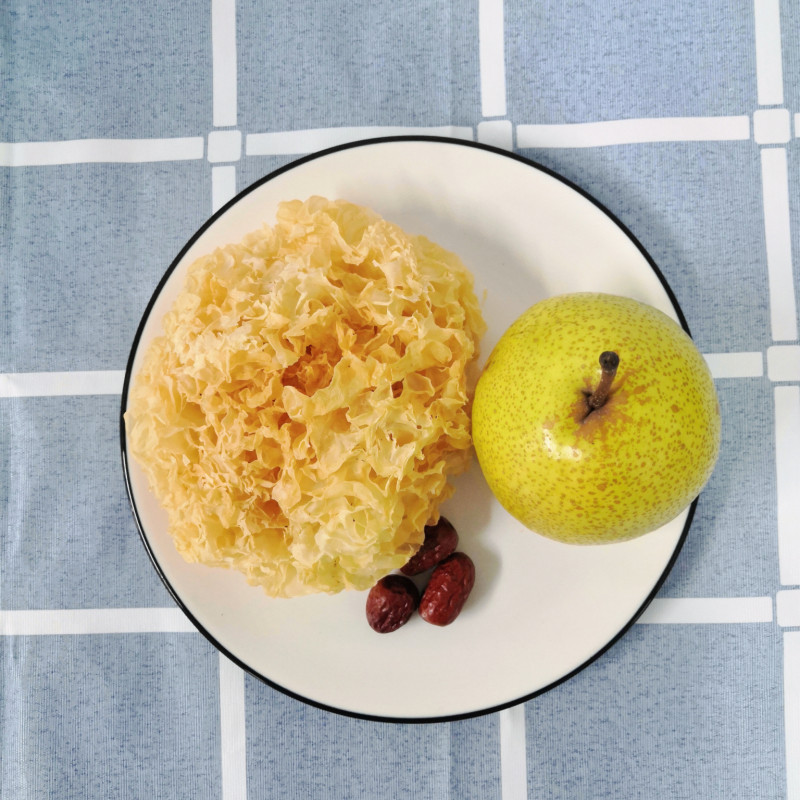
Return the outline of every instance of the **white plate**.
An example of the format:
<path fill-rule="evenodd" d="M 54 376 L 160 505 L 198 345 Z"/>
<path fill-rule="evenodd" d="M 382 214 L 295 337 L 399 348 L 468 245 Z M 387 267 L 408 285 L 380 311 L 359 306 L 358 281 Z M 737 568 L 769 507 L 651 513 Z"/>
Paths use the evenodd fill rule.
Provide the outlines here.
<path fill-rule="evenodd" d="M 688 531 L 693 506 L 664 528 L 632 542 L 593 547 L 563 545 L 528 532 L 502 509 L 489 492 L 477 464 L 457 481 L 458 489 L 444 509 L 477 567 L 476 586 L 460 617 L 448 628 L 433 627 L 416 617 L 394 634 L 376 635 L 365 622 L 365 592 L 285 600 L 269 598 L 234 572 L 185 563 L 173 547 L 164 518 L 137 465 L 128 460 L 122 427 L 123 463 L 134 513 L 153 563 L 174 597 L 195 624 L 217 647 L 248 671 L 289 694 L 317 706 L 359 717 L 409 721 L 440 721 L 494 711 L 529 698 L 566 679 L 600 655 L 630 627 L 662 584 Z M 250 187 L 209 220 L 180 253 L 155 292 L 134 342 L 123 391 L 122 412 L 126 406 L 128 383 L 180 287 L 186 266 L 198 255 L 240 238 L 266 221 L 273 223 L 278 202 L 318 194 L 366 205 L 412 232 L 423 234 L 459 254 L 473 274 L 489 330 L 481 345 L 484 360 L 506 327 L 531 304 L 555 293 L 589 290 L 623 294 L 650 303 L 686 325 L 662 275 L 632 235 L 585 193 L 543 168 L 509 153 L 466 142 L 425 137 L 403 137 L 355 143 L 301 159 Z"/>

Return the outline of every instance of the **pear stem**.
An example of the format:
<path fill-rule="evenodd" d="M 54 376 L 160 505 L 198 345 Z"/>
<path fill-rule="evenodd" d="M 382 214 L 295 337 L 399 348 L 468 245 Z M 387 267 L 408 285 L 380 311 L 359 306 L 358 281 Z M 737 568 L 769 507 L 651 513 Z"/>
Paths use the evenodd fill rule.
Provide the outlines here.
<path fill-rule="evenodd" d="M 618 354 L 612 351 L 604 351 L 600 356 L 599 360 L 602 370 L 602 374 L 601 379 L 597 387 L 588 399 L 588 404 L 591 411 L 595 410 L 603 406 L 607 400 L 612 383 L 615 377 L 620 360 Z"/>

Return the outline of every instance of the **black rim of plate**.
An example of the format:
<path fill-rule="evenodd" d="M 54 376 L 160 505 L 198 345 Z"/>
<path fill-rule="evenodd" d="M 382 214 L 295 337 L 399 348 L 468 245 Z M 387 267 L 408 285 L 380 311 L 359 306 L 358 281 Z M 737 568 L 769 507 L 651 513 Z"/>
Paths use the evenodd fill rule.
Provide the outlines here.
<path fill-rule="evenodd" d="M 399 142 L 427 142 L 451 146 L 455 145 L 483 150 L 516 161 L 551 177 L 570 188 L 599 209 L 631 240 L 658 278 L 670 301 L 683 329 L 691 335 L 684 315 L 675 295 L 657 264 L 639 241 L 621 220 L 585 190 L 542 164 L 518 154 L 478 142 L 447 137 L 422 135 L 401 135 L 371 138 L 342 144 L 321 150 L 296 159 L 266 175 L 240 192 L 211 216 L 186 243 L 161 278 L 146 307 L 133 340 L 125 372 L 121 398 L 120 419 L 120 440 L 123 473 L 128 497 L 141 540 L 157 573 L 171 596 L 197 630 L 220 652 L 246 672 L 280 692 L 313 707 L 352 718 L 389 723 L 441 723 L 473 718 L 500 711 L 528 701 L 551 690 L 569 680 L 597 660 L 617 643 L 632 627 L 657 595 L 674 565 L 687 537 L 694 515 L 698 500 L 692 502 L 678 542 L 668 562 L 649 595 L 631 618 L 607 644 L 573 670 L 555 681 L 524 696 L 493 706 L 456 714 L 430 717 L 394 717 L 361 713 L 319 702 L 287 689 L 249 666 L 217 641 L 185 604 L 163 571 L 150 544 L 135 501 L 129 468 L 124 418 L 133 366 L 143 332 L 148 322 L 154 305 L 170 277 L 194 243 L 214 222 L 245 196 L 270 180 L 303 164 L 343 150 Z"/>

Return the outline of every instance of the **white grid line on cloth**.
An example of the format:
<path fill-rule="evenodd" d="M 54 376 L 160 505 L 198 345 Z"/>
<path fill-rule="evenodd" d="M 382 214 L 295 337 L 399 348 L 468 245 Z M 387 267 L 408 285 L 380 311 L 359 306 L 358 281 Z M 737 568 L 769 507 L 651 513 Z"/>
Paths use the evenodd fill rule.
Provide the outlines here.
<path fill-rule="evenodd" d="M 780 582 L 784 585 L 800 585 L 800 386 L 774 386 L 776 469 L 778 553 Z"/>
<path fill-rule="evenodd" d="M 794 340 L 798 339 L 797 311 L 792 259 L 791 227 L 787 157 L 786 148 L 763 148 L 761 152 L 762 184 L 764 224 L 772 338 L 777 341 Z"/>
<path fill-rule="evenodd" d="M 484 120 L 477 125 L 477 140 L 482 143 L 510 151 L 513 151 L 513 145 L 514 133 L 513 126 L 510 120 Z"/>
<path fill-rule="evenodd" d="M 798 336 L 797 313 L 792 258 L 790 205 L 786 150 L 782 148 L 767 149 L 761 148 L 762 194 L 769 294 L 771 332 L 773 340 L 796 340 Z M 777 500 L 777 528 L 779 571 L 781 584 L 800 584 L 800 495 L 800 386 L 774 386 L 775 459 Z M 784 101 L 779 0 L 754 0 L 757 93 L 759 105 L 783 105 Z M 800 636 L 797 632 L 783 632 L 783 647 L 786 800 L 800 800 Z M 788 111 L 783 108 L 754 113 L 754 137 L 757 144 L 781 144 L 791 137 Z M 793 376 L 791 371 L 786 372 L 787 353 L 784 349 L 772 347 L 767 350 L 769 378 Z M 792 602 L 795 593 L 782 591 L 776 595 L 778 625 L 794 623 Z M 794 115 L 795 135 L 798 131 L 798 115 Z"/>
<path fill-rule="evenodd" d="M 121 394 L 125 371 L 110 370 L 106 371 L 0 373 L 0 398 L 16 398 L 46 396 L 95 395 Z M 726 378 L 740 379 L 764 376 L 764 356 L 759 351 L 703 354 L 715 379 Z M 217 210 L 235 195 L 235 166 L 212 167 L 212 201 L 213 211 Z"/>
<path fill-rule="evenodd" d="M 800 627 L 800 589 L 778 590 L 776 597 L 776 613 L 778 625 L 782 627 Z"/>
<path fill-rule="evenodd" d="M 525 704 L 518 704 L 499 712 L 500 747 L 501 787 L 502 800 L 527 800 L 527 757 Z"/>
<path fill-rule="evenodd" d="M 800 632 L 785 632 L 783 636 L 784 714 L 786 765 L 786 800 L 800 800 Z"/>
<path fill-rule="evenodd" d="M 236 12 L 235 0 L 211 0 L 211 12 L 213 125 L 220 127 L 236 126 L 237 122 L 237 108 L 238 104 L 237 91 Z"/>
<path fill-rule="evenodd" d="M 116 608 L 49 610 L 0 610 L 0 635 L 9 636 L 122 634 L 133 633 L 198 633 L 186 615 L 178 608 L 141 608 Z"/>
<path fill-rule="evenodd" d="M 759 105 L 781 105 L 784 101 L 779 0 L 754 0 L 755 45 L 756 61 L 757 93 Z"/>
<path fill-rule="evenodd" d="M 788 109 L 772 107 L 758 109 L 753 114 L 753 138 L 757 144 L 784 144 L 789 142 L 791 138 L 791 118 Z"/>
<path fill-rule="evenodd" d="M 767 623 L 773 621 L 773 597 L 760 597 L 712 598 L 655 598 L 637 622 L 641 624 L 728 624 Z"/>
<path fill-rule="evenodd" d="M 705 353 L 704 357 L 714 378 L 740 378 L 761 377 L 764 373 L 764 358 L 762 352 L 734 352 L 732 353 Z"/>
<path fill-rule="evenodd" d="M 87 139 L 41 142 L 0 143 L 0 167 L 47 166 L 83 163 L 134 163 L 168 161 L 196 160 L 203 158 L 205 147 L 204 136 L 155 139 Z"/>
<path fill-rule="evenodd" d="M 366 126 L 360 127 L 321 128 L 267 133 L 251 133 L 246 136 L 245 155 L 300 155 L 364 139 L 389 136 L 416 135 L 448 136 L 457 139 L 474 140 L 474 131 L 472 127 L 458 126 L 414 127 L 400 126 Z"/>
<path fill-rule="evenodd" d="M 222 800 L 247 800 L 246 747 L 245 677 L 243 670 L 219 652 L 219 684 L 221 763 L 221 792 Z"/>
<path fill-rule="evenodd" d="M 32 397 L 43 396 L 115 395 L 121 395 L 124 378 L 124 371 L 73 371 L 64 372 L 0 373 L 0 398 Z"/>
<path fill-rule="evenodd" d="M 239 160 L 241 156 L 242 138 L 241 132 L 237 129 L 228 129 L 226 130 L 213 130 L 208 134 L 207 151 L 207 158 L 210 163 L 229 162 L 234 162 Z"/>
<path fill-rule="evenodd" d="M 565 124 L 520 124 L 516 126 L 517 146 L 521 148 L 585 148 L 644 143 L 702 141 L 725 141 L 746 140 L 750 138 L 750 117 L 746 115 L 732 116 L 640 118 Z"/>
<path fill-rule="evenodd" d="M 163 608 L 151 607 L 124 608 L 0 610 L 0 635 L 9 636 L 73 634 L 84 635 L 139 633 L 194 633 L 198 632 L 181 609 L 177 607 Z M 744 624 L 773 621 L 773 598 L 767 597 L 724 598 L 655 598 L 636 624 L 727 624 L 731 623 Z"/>
<path fill-rule="evenodd" d="M 767 372 L 770 380 L 777 382 L 782 381 L 800 382 L 800 345 L 774 345 L 767 348 Z"/>
<path fill-rule="evenodd" d="M 478 18 L 479 36 L 479 60 L 481 107 L 483 117 L 501 117 L 507 114 L 505 61 L 504 5 L 503 0 L 479 0 Z"/>
<path fill-rule="evenodd" d="M 243 671 L 219 651 L 218 656 L 219 682 L 220 747 L 221 800 L 247 800 L 245 683 Z M 212 63 L 213 125 L 218 126 L 235 126 L 237 122 L 238 101 L 237 90 L 236 12 L 235 0 L 212 0 Z M 211 167 L 212 214 L 223 207 L 236 193 L 236 168 L 232 165 Z M 209 134 L 209 145 L 213 135 L 218 138 L 238 136 L 235 149 L 231 149 L 223 143 L 221 157 L 230 156 L 238 160 L 241 150 L 241 132 L 213 132 Z"/>
<path fill-rule="evenodd" d="M 739 141 L 751 138 L 751 124 L 749 115 L 732 116 L 643 118 L 551 125 L 517 124 L 516 129 L 517 148 L 586 148 L 641 143 L 704 141 Z M 120 163 L 195 160 L 204 158 L 205 138 L 200 136 L 169 139 L 93 139 L 45 142 L 0 143 L 0 166 L 51 166 L 75 163 Z M 469 126 L 364 126 L 297 130 L 247 134 L 245 141 L 245 155 L 253 156 L 300 155 L 364 139 L 389 136 L 416 135 L 444 136 L 465 140 L 475 140 L 475 130 Z M 508 131 L 503 128 L 503 146 L 507 147 Z"/>
<path fill-rule="evenodd" d="M 212 167 L 212 214 L 217 211 L 236 195 L 236 167 L 229 165 L 223 166 Z"/>

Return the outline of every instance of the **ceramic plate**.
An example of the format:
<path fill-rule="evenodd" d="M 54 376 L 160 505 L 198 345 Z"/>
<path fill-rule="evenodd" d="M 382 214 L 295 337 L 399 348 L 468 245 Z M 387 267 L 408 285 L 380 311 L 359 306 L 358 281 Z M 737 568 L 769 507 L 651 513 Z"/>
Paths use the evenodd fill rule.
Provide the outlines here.
<path fill-rule="evenodd" d="M 123 461 L 133 511 L 151 560 L 178 604 L 215 646 L 250 673 L 286 693 L 311 704 L 353 716 L 398 721 L 440 721 L 488 713 L 530 698 L 564 681 L 599 656 L 633 624 L 662 584 L 688 531 L 693 507 L 653 534 L 625 543 L 588 548 L 559 544 L 529 532 L 507 514 L 491 496 L 477 464 L 457 480 L 457 491 L 442 510 L 460 532 L 460 549 L 472 556 L 477 568 L 476 586 L 460 617 L 448 628 L 433 627 L 417 617 L 391 635 L 374 634 L 365 621 L 365 592 L 284 600 L 269 598 L 234 572 L 185 563 L 173 547 L 164 517 L 136 464 L 127 458 L 124 427 L 121 432 Z M 129 381 L 180 287 L 187 265 L 200 255 L 243 236 L 266 221 L 273 223 L 278 202 L 316 194 L 366 205 L 410 232 L 423 234 L 459 254 L 474 276 L 488 329 L 481 346 L 484 360 L 509 324 L 532 303 L 558 293 L 589 290 L 623 294 L 651 304 L 686 325 L 662 274 L 638 242 L 611 214 L 580 189 L 542 167 L 510 153 L 467 142 L 426 137 L 402 137 L 353 143 L 298 160 L 249 187 L 210 219 L 182 250 L 155 291 L 133 344 L 121 400 L 124 413 Z"/>

